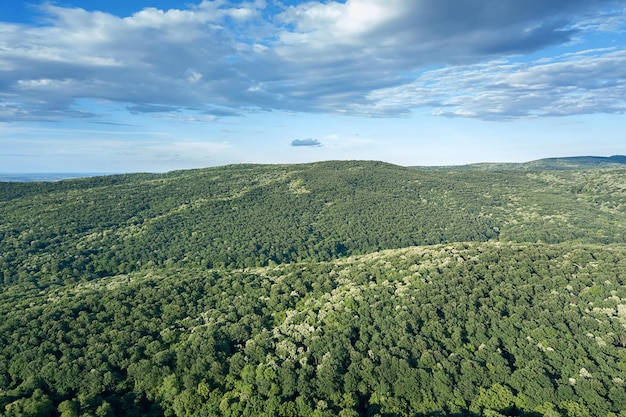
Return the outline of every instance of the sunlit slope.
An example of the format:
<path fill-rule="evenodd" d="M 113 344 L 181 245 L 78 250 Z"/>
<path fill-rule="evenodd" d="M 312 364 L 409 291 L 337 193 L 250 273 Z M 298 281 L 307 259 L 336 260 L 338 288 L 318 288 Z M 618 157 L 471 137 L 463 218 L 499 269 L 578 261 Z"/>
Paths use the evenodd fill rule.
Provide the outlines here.
<path fill-rule="evenodd" d="M 152 266 L 250 267 L 310 260 L 328 260 L 347 255 L 362 254 L 384 249 L 449 242 L 485 241 L 490 240 L 552 243 L 570 241 L 597 243 L 623 242 L 626 231 L 626 170 L 502 172 L 478 171 L 426 171 L 375 162 L 343 161 L 296 165 L 238 165 L 157 175 L 141 174 L 73 180 L 56 183 L 0 183 L 0 267 L 5 283 L 28 281 L 59 282 L 89 279 L 133 271 Z"/>

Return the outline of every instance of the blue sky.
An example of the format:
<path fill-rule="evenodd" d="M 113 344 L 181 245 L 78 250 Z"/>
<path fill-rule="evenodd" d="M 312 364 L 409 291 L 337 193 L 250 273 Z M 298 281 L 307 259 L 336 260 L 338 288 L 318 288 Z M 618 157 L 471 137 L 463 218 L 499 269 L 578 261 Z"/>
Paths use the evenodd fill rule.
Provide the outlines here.
<path fill-rule="evenodd" d="M 402 165 L 445 165 L 495 161 L 518 162 L 557 156 L 626 154 L 626 1 L 602 0 L 467 0 L 227 1 L 152 1 L 104 2 L 95 0 L 46 2 L 10 2 L 0 8 L 0 172 L 155 172 L 238 163 L 294 163 L 334 159 L 381 160 Z"/>

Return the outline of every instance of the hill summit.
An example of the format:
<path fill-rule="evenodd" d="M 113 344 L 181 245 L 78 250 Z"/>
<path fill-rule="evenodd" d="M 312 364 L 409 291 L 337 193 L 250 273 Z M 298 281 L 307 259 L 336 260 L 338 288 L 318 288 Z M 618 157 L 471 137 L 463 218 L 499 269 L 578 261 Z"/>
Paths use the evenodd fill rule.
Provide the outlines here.
<path fill-rule="evenodd" d="M 157 174 L 134 174 L 98 177 L 49 183 L 5 183 L 0 188 L 0 248 L 4 254 L 2 268 L 5 283 L 19 282 L 24 279 L 42 281 L 89 279 L 139 270 L 146 266 L 173 265 L 240 268 L 305 261 L 321 261 L 386 249 L 451 242 L 477 242 L 489 240 L 554 243 L 574 240 L 593 243 L 621 242 L 626 235 L 625 198 L 621 171 L 447 171 L 443 172 L 412 169 L 379 162 L 351 161 L 332 161 L 298 165 L 239 165 Z"/>

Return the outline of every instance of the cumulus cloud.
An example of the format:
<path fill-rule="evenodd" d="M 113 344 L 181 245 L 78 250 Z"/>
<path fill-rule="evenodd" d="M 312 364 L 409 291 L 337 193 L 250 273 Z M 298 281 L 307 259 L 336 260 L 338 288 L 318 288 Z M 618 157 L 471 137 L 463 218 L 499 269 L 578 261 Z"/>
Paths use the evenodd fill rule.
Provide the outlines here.
<path fill-rule="evenodd" d="M 322 145 L 321 142 L 316 139 L 309 138 L 307 139 L 298 139 L 294 140 L 291 142 L 291 146 L 296 147 L 318 147 Z"/>
<path fill-rule="evenodd" d="M 558 58 L 559 62 L 518 64 L 510 58 L 576 40 L 585 33 L 624 30 L 624 0 L 529 0 L 522 2 L 492 0 L 348 0 L 344 2 L 307 2 L 277 10 L 261 0 L 233 4 L 225 0 L 205 0 L 188 8 L 165 10 L 146 8 L 126 17 L 47 4 L 40 8 L 46 19 L 41 27 L 0 23 L 0 121 L 31 120 L 57 120 L 64 117 L 94 117 L 77 103 L 84 99 L 109 101 L 121 104 L 132 112 L 174 113 L 182 110 L 218 117 L 262 110 L 277 110 L 391 116 L 404 115 L 416 106 L 434 106 L 444 115 L 489 118 L 621 111 L 624 105 L 617 88 L 612 95 L 608 85 L 620 86 L 623 75 L 615 66 L 622 63 L 623 49 Z M 600 85 L 572 78 L 587 74 L 604 81 Z M 560 79 L 555 72 L 567 68 L 573 74 Z M 523 93 L 517 106 L 510 98 L 515 94 Z M 494 71 L 495 79 L 488 83 L 488 71 Z M 543 84 L 531 78 L 538 75 L 544 78 Z M 584 104 L 573 98 L 585 96 Z M 214 119 L 198 117 L 193 121 Z M 471 85 L 471 77 L 480 82 Z"/>

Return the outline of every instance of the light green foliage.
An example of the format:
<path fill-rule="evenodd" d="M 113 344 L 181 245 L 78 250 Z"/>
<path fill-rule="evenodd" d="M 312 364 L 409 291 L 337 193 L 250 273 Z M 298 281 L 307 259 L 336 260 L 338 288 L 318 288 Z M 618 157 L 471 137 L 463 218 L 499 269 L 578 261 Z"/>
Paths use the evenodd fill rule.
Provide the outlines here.
<path fill-rule="evenodd" d="M 497 383 L 486 389 L 481 387 L 478 395 L 475 400 L 475 406 L 479 407 L 478 410 L 482 407 L 491 410 L 509 410 L 514 404 L 515 397 L 509 388 L 498 383 Z"/>

